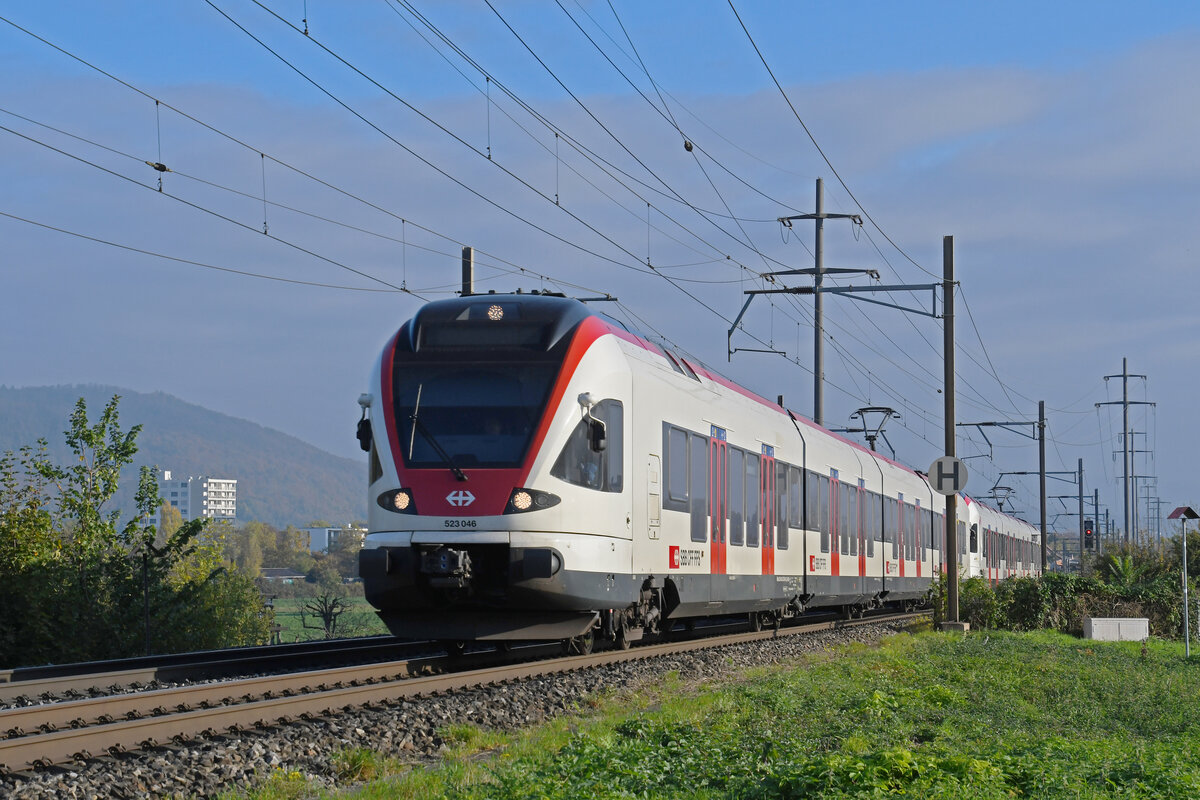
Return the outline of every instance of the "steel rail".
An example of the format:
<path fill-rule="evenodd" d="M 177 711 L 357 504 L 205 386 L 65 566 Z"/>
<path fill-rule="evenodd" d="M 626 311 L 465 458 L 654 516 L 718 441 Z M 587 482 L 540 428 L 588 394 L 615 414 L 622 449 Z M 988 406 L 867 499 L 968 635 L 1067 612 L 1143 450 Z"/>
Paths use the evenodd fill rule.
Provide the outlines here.
<path fill-rule="evenodd" d="M 0 769 L 14 771 L 193 738 L 205 734 L 268 726 L 292 719 L 333 714 L 341 710 L 433 693 L 465 689 L 626 662 L 769 639 L 913 618 L 921 614 L 903 614 L 846 621 L 840 620 L 708 638 L 643 645 L 629 650 L 611 650 L 550 660 L 509 664 L 436 675 L 412 676 L 413 662 L 405 661 L 228 682 L 206 687 L 188 687 L 129 695 L 129 699 L 151 695 L 148 717 L 144 703 L 137 718 L 0 739 Z M 29 711 L 43 714 L 57 705 L 90 708 L 108 703 L 111 709 L 95 719 L 111 719 L 123 696 L 36 707 Z M 241 702 L 211 708 L 189 709 L 179 698 L 201 703 L 202 688 L 226 698 L 241 698 Z M 36 713 L 25 715 L 26 708 L 0 712 L 0 731 L 16 728 L 9 720 L 36 719 Z M 259 695 L 238 694 L 250 686 Z M 481 654 L 482 658 L 501 658 L 501 653 Z M 267 696 L 284 692 L 297 692 L 283 697 Z M 186 710 L 166 711 L 181 706 Z"/>
<path fill-rule="evenodd" d="M 69 665 L 22 668 L 0 671 L 0 702 L 8 702 L 20 697 L 30 698 L 150 683 L 217 678 L 268 670 L 307 661 L 329 661 L 337 659 L 362 659 L 394 656 L 407 650 L 431 648 L 428 642 L 399 642 L 387 636 L 373 639 L 353 639 L 338 643 L 328 641 L 305 643 L 308 647 L 285 646 L 281 649 L 251 648 L 244 650 L 217 651 Z M 123 669 L 104 669 L 108 667 L 132 662 L 133 666 Z"/>

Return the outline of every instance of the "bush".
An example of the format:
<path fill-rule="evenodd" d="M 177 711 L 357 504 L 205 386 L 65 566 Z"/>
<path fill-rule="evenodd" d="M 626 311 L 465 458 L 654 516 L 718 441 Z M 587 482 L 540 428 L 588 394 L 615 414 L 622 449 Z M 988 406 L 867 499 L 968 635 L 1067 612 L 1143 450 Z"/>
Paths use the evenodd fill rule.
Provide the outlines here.
<path fill-rule="evenodd" d="M 1085 617 L 1146 617 L 1152 635 L 1164 638 L 1180 638 L 1182 634 L 1182 588 L 1178 577 L 1163 569 L 1141 570 L 1126 563 L 1110 574 L 1113 583 L 1095 578 L 1069 574 L 1052 573 L 1038 577 L 1012 578 L 993 584 L 982 578 L 970 578 L 959 583 L 959 618 L 977 629 L 1000 629 L 1020 631 L 1051 629 L 1077 636 L 1082 635 Z M 946 619 L 945 582 L 939 581 L 934 590 L 935 623 Z M 1131 575 L 1139 575 L 1139 580 L 1130 580 Z"/>
<path fill-rule="evenodd" d="M 139 427 L 121 431 L 115 396 L 94 424 L 88 422 L 85 401 L 78 401 L 65 437 L 76 458 L 61 466 L 48 459 L 44 440 L 37 449 L 23 448 L 19 456 L 7 451 L 0 458 L 0 667 L 106 659 L 156 652 L 171 652 L 265 642 L 271 624 L 262 612 L 262 601 L 250 578 L 228 570 L 221 557 L 220 537 L 195 519 L 166 534 L 157 532 L 152 522 L 161 502 L 152 469 L 141 467 L 134 508 L 128 522 L 118 527 L 121 509 L 109 509 L 123 469 L 132 464 Z"/>

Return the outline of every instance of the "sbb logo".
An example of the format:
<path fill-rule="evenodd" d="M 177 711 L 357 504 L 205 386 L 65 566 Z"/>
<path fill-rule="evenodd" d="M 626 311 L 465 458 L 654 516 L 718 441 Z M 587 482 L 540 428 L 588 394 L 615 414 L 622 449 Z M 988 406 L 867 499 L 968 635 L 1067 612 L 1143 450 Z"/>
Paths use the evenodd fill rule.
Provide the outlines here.
<path fill-rule="evenodd" d="M 669 557 L 670 569 L 680 569 L 680 546 L 670 546 L 669 551 Z"/>

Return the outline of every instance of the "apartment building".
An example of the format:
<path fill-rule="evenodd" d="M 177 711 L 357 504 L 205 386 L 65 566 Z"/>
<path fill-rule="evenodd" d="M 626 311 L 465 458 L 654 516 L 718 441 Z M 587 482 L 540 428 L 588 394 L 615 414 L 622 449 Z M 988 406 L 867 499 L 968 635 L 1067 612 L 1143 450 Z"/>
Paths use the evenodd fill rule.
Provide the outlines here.
<path fill-rule="evenodd" d="M 162 470 L 159 479 L 160 494 L 165 502 L 178 509 L 184 520 L 205 517 L 221 520 L 237 521 L 237 480 L 202 476 L 181 479 L 173 476 L 171 470 Z"/>

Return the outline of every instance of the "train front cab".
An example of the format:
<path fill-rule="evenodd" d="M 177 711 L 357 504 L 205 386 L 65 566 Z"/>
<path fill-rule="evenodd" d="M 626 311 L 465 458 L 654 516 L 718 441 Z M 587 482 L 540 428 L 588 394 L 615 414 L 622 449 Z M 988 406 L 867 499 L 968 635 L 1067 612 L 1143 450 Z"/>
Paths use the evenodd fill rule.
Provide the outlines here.
<path fill-rule="evenodd" d="M 400 637 L 453 639 L 562 639 L 580 636 L 596 626 L 599 610 L 637 602 L 641 588 L 631 575 L 630 431 L 625 423 L 630 399 L 629 368 L 616 342 L 615 329 L 576 302 L 525 296 L 475 296 L 428 305 L 399 332 L 380 359 L 373 388 L 369 532 L 359 562 L 367 597 L 393 633 Z"/>

